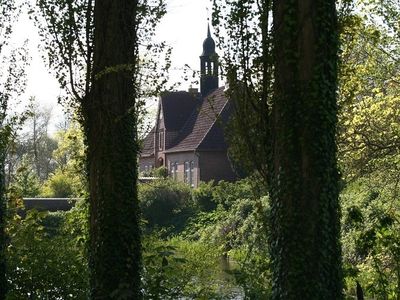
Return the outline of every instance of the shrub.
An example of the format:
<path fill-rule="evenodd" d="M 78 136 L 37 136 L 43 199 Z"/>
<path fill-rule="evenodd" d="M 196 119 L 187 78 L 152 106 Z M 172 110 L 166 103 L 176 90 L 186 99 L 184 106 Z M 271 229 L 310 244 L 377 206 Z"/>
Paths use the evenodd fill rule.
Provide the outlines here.
<path fill-rule="evenodd" d="M 161 167 L 153 169 L 151 172 L 151 176 L 153 176 L 159 178 L 167 178 L 168 176 L 168 169 L 166 167 L 162 166 Z"/>
<path fill-rule="evenodd" d="M 214 181 L 211 181 L 207 183 L 201 182 L 197 188 L 193 190 L 192 194 L 195 205 L 201 210 L 199 211 L 208 212 L 209 212 L 216 209 L 217 205 L 217 203 L 215 202 L 213 197 Z"/>
<path fill-rule="evenodd" d="M 40 192 L 40 182 L 35 172 L 31 170 L 28 166 L 24 164 L 19 168 L 18 168 L 14 179 L 11 183 L 9 188 L 10 192 L 21 197 L 36 197 Z"/>
<path fill-rule="evenodd" d="M 263 185 L 257 178 L 247 178 L 239 181 L 233 182 L 220 181 L 217 185 L 215 185 L 212 192 L 213 200 L 215 202 L 222 205 L 225 209 L 229 209 L 237 200 L 244 199 L 254 199 L 259 198 L 267 194 Z"/>
<path fill-rule="evenodd" d="M 147 228 L 151 230 L 157 227 L 170 228 L 174 232 L 179 232 L 184 226 L 188 218 L 194 214 L 194 207 L 191 196 L 191 190 L 187 185 L 167 179 L 163 179 L 148 183 L 139 185 L 139 197 L 142 214 L 143 217 L 147 223 Z"/>
<path fill-rule="evenodd" d="M 233 299 L 242 292 L 233 285 L 233 278 L 227 275 L 221 267 L 221 255 L 217 248 L 211 248 L 207 245 L 199 242 L 186 241 L 180 238 L 176 237 L 166 241 L 162 240 L 159 235 L 149 235 L 144 240 L 144 255 L 143 281 L 144 299 Z"/>
<path fill-rule="evenodd" d="M 67 198 L 75 196 L 74 189 L 74 178 L 63 173 L 58 169 L 54 174 L 52 174 L 44 184 L 42 188 L 41 194 L 43 197 L 56 198 Z"/>
<path fill-rule="evenodd" d="M 77 237 L 72 235 L 65 230 L 66 218 L 66 213 L 47 213 L 30 210 L 24 220 L 15 216 L 9 224 L 8 231 L 10 238 L 10 244 L 7 248 L 8 276 L 9 290 L 6 300 L 23 299 L 86 299 L 88 295 L 88 269 L 85 255 L 82 255 L 82 247 L 77 247 L 76 241 Z"/>

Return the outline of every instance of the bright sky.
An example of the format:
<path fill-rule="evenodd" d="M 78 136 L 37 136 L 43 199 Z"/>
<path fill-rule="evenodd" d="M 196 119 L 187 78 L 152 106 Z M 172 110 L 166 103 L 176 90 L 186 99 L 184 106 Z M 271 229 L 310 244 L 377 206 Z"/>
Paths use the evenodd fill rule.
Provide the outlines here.
<path fill-rule="evenodd" d="M 172 59 L 171 82 L 181 81 L 183 74 L 182 68 L 186 63 L 195 70 L 199 70 L 199 57 L 202 51 L 202 42 L 206 38 L 207 28 L 207 19 L 211 14 L 211 0 L 167 0 L 167 14 L 160 23 L 157 28 L 157 39 L 166 41 L 168 45 L 173 46 Z M 62 118 L 62 108 L 57 102 L 57 98 L 62 92 L 57 82 L 46 67 L 39 52 L 38 48 L 39 38 L 35 27 L 27 15 L 22 15 L 19 22 L 14 30 L 13 45 L 21 45 L 25 39 L 29 39 L 29 51 L 32 59 L 27 71 L 28 77 L 28 83 L 24 99 L 33 96 L 45 107 L 52 107 L 54 118 L 54 124 Z M 188 83 L 182 85 L 182 89 L 188 89 Z"/>

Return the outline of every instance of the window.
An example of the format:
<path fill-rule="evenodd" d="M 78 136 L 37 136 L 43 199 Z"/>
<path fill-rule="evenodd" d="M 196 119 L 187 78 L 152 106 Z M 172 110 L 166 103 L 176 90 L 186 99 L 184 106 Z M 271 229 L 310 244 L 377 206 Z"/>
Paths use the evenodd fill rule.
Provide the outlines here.
<path fill-rule="evenodd" d="M 178 165 L 177 162 L 171 162 L 170 167 L 171 176 L 173 180 L 177 180 L 177 169 Z"/>
<path fill-rule="evenodd" d="M 189 183 L 190 173 L 190 165 L 189 161 L 186 161 L 184 164 L 184 181 L 185 183 Z"/>
<path fill-rule="evenodd" d="M 160 130 L 159 135 L 159 150 L 163 150 L 164 140 L 164 134 L 163 130 Z"/>
<path fill-rule="evenodd" d="M 188 184 L 192 187 L 194 187 L 194 162 L 192 161 L 186 161 L 184 164 L 184 182 Z"/>
<path fill-rule="evenodd" d="M 190 178 L 189 182 L 191 187 L 194 187 L 194 163 L 192 160 L 190 163 Z"/>

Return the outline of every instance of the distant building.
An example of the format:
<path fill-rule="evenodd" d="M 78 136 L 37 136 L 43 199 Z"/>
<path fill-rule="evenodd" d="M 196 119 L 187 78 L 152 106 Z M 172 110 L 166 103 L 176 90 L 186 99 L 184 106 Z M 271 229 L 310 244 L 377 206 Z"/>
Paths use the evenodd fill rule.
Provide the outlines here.
<path fill-rule="evenodd" d="M 187 92 L 183 91 L 166 93 L 160 97 L 155 125 L 143 142 L 143 146 L 139 160 L 139 171 L 144 172 L 162 166 L 168 169 L 169 176 L 176 180 L 185 182 L 192 186 L 196 187 L 200 181 L 218 180 L 234 180 L 235 176 L 227 156 L 227 146 L 223 132 L 222 124 L 226 123 L 230 113 L 229 103 L 222 87 L 218 88 L 218 56 L 215 50 L 215 43 L 208 28 L 207 38 L 203 41 L 203 52 L 200 58 L 201 71 L 200 84 L 200 93 L 195 89 L 191 89 Z"/>

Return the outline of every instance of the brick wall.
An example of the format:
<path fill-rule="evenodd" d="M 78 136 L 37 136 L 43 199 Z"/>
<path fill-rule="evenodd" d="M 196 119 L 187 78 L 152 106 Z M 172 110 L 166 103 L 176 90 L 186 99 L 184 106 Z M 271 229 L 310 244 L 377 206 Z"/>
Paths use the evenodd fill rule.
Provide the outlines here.
<path fill-rule="evenodd" d="M 200 180 L 205 182 L 209 181 L 213 179 L 216 181 L 224 180 L 227 181 L 232 181 L 236 179 L 236 176 L 231 167 L 231 165 L 228 159 L 225 151 L 217 152 L 200 152 L 199 154 Z"/>
<path fill-rule="evenodd" d="M 171 171 L 170 169 L 171 163 L 175 163 L 175 161 L 178 165 L 177 178 L 177 180 L 183 182 L 184 180 L 184 162 L 187 161 L 189 162 L 193 160 L 194 164 L 193 181 L 194 187 L 197 187 L 199 182 L 198 158 L 193 151 L 189 152 L 169 153 L 166 154 L 166 159 L 165 161 L 168 168 L 169 172 Z"/>

